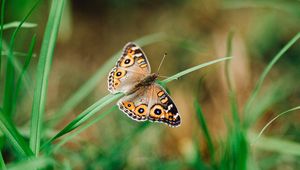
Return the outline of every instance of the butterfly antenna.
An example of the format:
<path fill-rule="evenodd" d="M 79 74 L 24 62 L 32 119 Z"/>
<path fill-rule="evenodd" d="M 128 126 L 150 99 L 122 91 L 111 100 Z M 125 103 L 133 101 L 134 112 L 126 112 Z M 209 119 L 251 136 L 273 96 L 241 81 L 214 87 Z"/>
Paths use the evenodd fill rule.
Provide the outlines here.
<path fill-rule="evenodd" d="M 167 55 L 167 53 L 165 53 L 159 65 L 157 72 L 158 73 L 161 67 L 164 60 Z"/>

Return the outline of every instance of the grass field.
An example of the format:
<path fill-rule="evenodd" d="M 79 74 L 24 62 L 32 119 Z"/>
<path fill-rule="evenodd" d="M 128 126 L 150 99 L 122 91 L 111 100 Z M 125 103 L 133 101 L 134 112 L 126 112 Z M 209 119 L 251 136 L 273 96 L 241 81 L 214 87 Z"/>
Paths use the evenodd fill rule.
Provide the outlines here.
<path fill-rule="evenodd" d="M 202 0 L 198 1 L 183 0 L 169 1 L 105 0 L 101 1 L 57 0 L 43 1 L 39 0 L 13 1 L 1 0 L 0 35 L 0 139 L 0 169 L 152 169 L 252 170 L 278 170 L 287 169 L 296 170 L 300 168 L 300 103 L 299 71 L 300 59 L 300 1 L 295 0 L 233 1 L 235 0 L 215 1 Z M 121 93 L 113 95 L 107 89 L 107 75 L 120 57 L 123 46 L 131 40 L 143 48 L 151 64 L 152 72 L 156 71 L 164 53 L 168 53 L 159 73 L 167 78 L 157 81 L 167 89 L 176 104 L 182 119 L 181 127 L 171 128 L 164 124 L 147 122 L 136 122 L 130 119 L 117 108 L 116 103 L 125 94 Z"/>

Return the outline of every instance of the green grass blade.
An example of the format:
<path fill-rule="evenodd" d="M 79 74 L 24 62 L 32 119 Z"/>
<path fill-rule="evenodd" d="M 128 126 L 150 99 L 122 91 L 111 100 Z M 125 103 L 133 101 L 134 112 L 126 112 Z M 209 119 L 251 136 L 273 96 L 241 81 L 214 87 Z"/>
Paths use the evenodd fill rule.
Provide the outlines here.
<path fill-rule="evenodd" d="M 21 23 L 20 21 L 17 21 L 9 23 L 3 25 L 3 28 L 1 28 L 2 31 L 2 29 L 4 30 L 18 27 Z M 22 28 L 33 28 L 37 26 L 37 24 L 33 23 L 25 22 L 23 23 L 22 24 Z"/>
<path fill-rule="evenodd" d="M 7 170 L 5 163 L 3 159 L 2 153 L 0 151 L 0 166 L 1 170 Z"/>
<path fill-rule="evenodd" d="M 33 36 L 33 37 L 30 45 L 28 54 L 25 60 L 25 64 L 24 65 L 21 73 L 17 81 L 16 88 L 14 96 L 13 105 L 14 107 L 12 112 L 15 113 L 16 109 L 16 106 L 19 92 L 21 88 L 24 76 L 27 71 L 29 65 L 33 55 L 33 51 L 35 46 L 36 40 L 36 35 Z"/>
<path fill-rule="evenodd" d="M 81 102 L 88 94 L 92 92 L 92 90 L 96 88 L 100 81 L 107 76 L 108 73 L 115 64 L 116 62 L 120 56 L 122 51 L 119 51 L 110 58 L 102 67 L 97 70 L 95 74 L 70 97 L 64 104 L 54 115 L 55 115 L 54 120 L 50 123 L 48 123 L 52 126 L 58 124 L 62 117 L 66 116 L 66 113 L 70 112 L 73 108 Z M 151 44 L 162 40 L 165 38 L 165 34 L 159 33 L 154 34 L 148 35 L 134 41 L 135 42 L 136 42 L 141 46 L 143 46 Z"/>
<path fill-rule="evenodd" d="M 225 76 L 227 84 L 229 91 L 229 98 L 231 109 L 232 115 L 234 122 L 235 126 L 239 127 L 240 125 L 240 121 L 238 109 L 238 104 L 236 96 L 236 93 L 232 86 L 232 82 L 231 75 L 229 70 L 230 62 L 232 60 L 226 60 L 225 63 Z M 232 31 L 230 32 L 229 33 L 227 39 L 227 48 L 226 57 L 228 57 L 232 56 L 232 42 L 234 34 Z"/>
<path fill-rule="evenodd" d="M 211 137 L 210 133 L 206 124 L 206 121 L 203 114 L 201 107 L 198 102 L 197 100 L 194 101 L 194 105 L 197 115 L 199 124 L 201 127 L 202 133 L 203 131 L 204 138 L 207 144 L 210 157 L 212 164 L 215 164 L 215 151 L 213 143 Z"/>
<path fill-rule="evenodd" d="M 119 93 L 115 95 L 110 94 L 104 97 L 99 100 L 94 104 L 88 108 L 79 115 L 57 134 L 44 145 L 43 148 L 47 146 L 56 139 L 68 133 L 78 127 L 82 124 L 89 118 L 104 107 L 105 106 L 125 95 L 121 93 Z M 209 65 L 228 59 L 230 59 L 230 57 L 226 57 L 228 58 L 223 58 L 211 61 L 185 70 L 174 75 L 169 78 L 162 81 L 163 83 L 167 83 L 187 74 Z"/>
<path fill-rule="evenodd" d="M 218 59 L 208 62 L 206 62 L 206 63 L 195 66 L 180 72 L 162 81 L 164 83 L 168 83 L 181 77 L 187 74 L 202 68 L 216 63 L 227 60 L 231 59 L 233 57 L 225 57 L 223 58 Z"/>
<path fill-rule="evenodd" d="M 29 157 L 27 156 L 32 156 L 33 154 L 28 145 L 23 138 L 19 133 L 15 127 L 14 127 L 10 121 L 8 121 L 4 115 L 3 110 L 0 109 L 0 128 L 3 133 L 7 138 L 12 146 L 20 156 Z"/>
<path fill-rule="evenodd" d="M 255 107 L 252 108 L 251 114 L 247 114 L 244 119 L 244 125 L 247 129 L 248 128 L 254 125 L 263 115 L 270 107 L 275 105 L 280 102 L 284 102 L 290 94 L 292 94 L 294 89 L 297 88 L 297 84 L 293 85 L 286 86 L 286 82 L 292 82 L 293 80 L 289 77 L 282 77 L 278 80 L 273 82 L 264 92 L 264 94 L 257 97 L 257 101 L 259 101 L 260 102 L 255 102 Z"/>
<path fill-rule="evenodd" d="M 267 66 L 264 70 L 260 77 L 259 78 L 252 92 L 250 97 L 245 106 L 244 111 L 244 113 L 247 117 L 247 114 L 250 114 L 250 109 L 261 87 L 267 75 L 270 71 L 274 65 L 283 55 L 291 46 L 295 44 L 300 37 L 300 32 L 299 32 L 278 52 L 272 60 Z"/>
<path fill-rule="evenodd" d="M 259 134 L 254 141 L 255 142 L 258 140 L 266 129 L 267 127 L 277 119 L 282 116 L 290 112 L 297 111 L 295 110 L 300 110 L 300 106 L 296 106 L 298 107 L 295 107 L 286 111 L 282 112 L 275 117 L 266 124 L 260 132 Z"/>
<path fill-rule="evenodd" d="M 225 74 L 227 85 L 230 91 L 233 91 L 232 84 L 232 82 L 230 74 L 229 65 L 230 67 L 230 61 L 232 60 L 226 60 L 225 63 Z M 232 31 L 230 32 L 229 33 L 227 39 L 227 46 L 226 57 L 228 57 L 232 56 L 232 41 L 234 34 Z"/>
<path fill-rule="evenodd" d="M 80 114 L 71 122 L 57 134 L 44 145 L 43 148 L 47 146 L 53 141 L 58 138 L 70 132 L 81 125 L 82 124 L 89 118 L 99 111 L 100 110 L 105 106 L 110 103 L 118 99 L 123 96 L 125 95 L 121 93 L 115 95 L 109 94 L 106 96 L 102 98 L 95 103 L 89 107 L 84 111 Z"/>
<path fill-rule="evenodd" d="M 32 113 L 31 119 L 30 140 L 30 146 L 37 157 L 40 147 L 41 132 L 42 126 L 42 120 L 44 112 L 46 100 L 47 87 L 48 83 L 48 78 L 52 62 L 53 55 L 61 18 L 63 9 L 66 0 L 53 0 L 52 3 L 48 20 L 42 44 L 39 61 L 37 70 L 36 85 L 34 95 Z"/>
<path fill-rule="evenodd" d="M 41 157 L 37 158 L 32 158 L 24 160 L 21 161 L 16 163 L 12 163 L 8 165 L 7 166 L 8 170 L 30 170 L 34 169 L 45 168 L 50 165 L 54 164 L 54 160 L 53 160 L 49 158 Z"/>
<path fill-rule="evenodd" d="M 253 147 L 263 150 L 281 153 L 282 154 L 287 154 L 296 156 L 300 156 L 300 144 L 296 142 L 280 139 L 270 137 L 260 136 L 259 140 L 256 140 L 255 143 L 252 144 L 252 148 Z M 256 138 L 254 137 L 258 135 L 256 134 L 249 134 L 250 138 Z"/>
<path fill-rule="evenodd" d="M 31 83 L 32 81 L 29 75 L 26 73 L 24 76 L 23 83 L 25 86 L 27 92 L 31 94 L 33 94 L 33 89 Z M 14 68 L 18 74 L 21 74 L 22 70 L 21 64 L 20 63 L 16 57 L 13 57 L 12 60 L 12 61 Z M 5 41 L 2 41 L 2 48 L 4 51 L 3 50 L 3 55 L 9 56 L 10 54 L 9 55 L 9 50 L 7 49 L 9 49 L 5 43 Z M 18 52 L 14 51 L 13 54 L 13 56 L 27 56 L 29 55 L 26 53 Z"/>
<path fill-rule="evenodd" d="M 2 47 L 3 35 L 4 19 L 5 4 L 5 0 L 2 0 L 1 3 L 1 9 L 0 24 L 1 29 L 0 32 L 0 51 L 2 54 Z M 1 76 L 1 72 L 2 68 L 1 70 L 2 60 L 2 55 L 0 55 L 0 74 Z"/>
<path fill-rule="evenodd" d="M 17 34 L 25 22 L 33 12 L 35 8 L 36 8 L 40 1 L 34 4 L 34 5 L 27 14 L 24 18 L 20 23 L 13 33 L 11 37 L 9 48 L 9 53 L 7 61 L 5 83 L 4 95 L 3 100 L 3 109 L 6 114 L 10 115 L 12 111 L 13 106 L 12 105 L 13 98 L 14 88 L 14 83 L 15 71 L 13 66 L 14 56 L 13 54 L 14 48 L 15 39 Z"/>
<path fill-rule="evenodd" d="M 113 111 L 117 110 L 118 108 L 116 104 L 115 106 L 114 106 L 108 110 L 99 115 L 98 117 L 92 120 L 85 125 L 79 128 L 78 129 L 78 130 L 65 138 L 63 140 L 59 141 L 59 143 L 55 145 L 55 146 L 52 151 L 54 152 L 58 151 L 60 147 L 75 137 L 88 128 L 94 124 L 101 120 L 107 115 Z"/>

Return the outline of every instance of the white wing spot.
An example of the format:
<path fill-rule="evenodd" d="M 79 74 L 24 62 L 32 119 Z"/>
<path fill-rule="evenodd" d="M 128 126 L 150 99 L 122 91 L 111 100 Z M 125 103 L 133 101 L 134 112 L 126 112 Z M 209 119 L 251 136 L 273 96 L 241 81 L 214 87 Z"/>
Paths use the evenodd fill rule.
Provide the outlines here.
<path fill-rule="evenodd" d="M 138 53 L 133 56 L 138 57 L 142 56 L 142 53 Z"/>
<path fill-rule="evenodd" d="M 168 109 L 167 112 L 169 112 L 173 106 L 173 104 L 169 104 L 171 105 L 168 105 Z"/>

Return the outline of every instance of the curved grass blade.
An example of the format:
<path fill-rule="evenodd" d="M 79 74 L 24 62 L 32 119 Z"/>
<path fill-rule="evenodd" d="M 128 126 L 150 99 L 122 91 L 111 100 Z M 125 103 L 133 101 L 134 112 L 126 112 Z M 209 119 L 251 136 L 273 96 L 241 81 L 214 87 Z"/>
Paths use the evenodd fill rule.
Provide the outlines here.
<path fill-rule="evenodd" d="M 25 64 L 24 65 L 21 73 L 17 81 L 16 86 L 15 95 L 14 93 L 13 108 L 12 113 L 14 114 L 16 110 L 17 101 L 19 92 L 21 88 L 23 79 L 25 74 L 27 71 L 29 65 L 32 58 L 33 52 L 35 46 L 36 40 L 36 35 L 34 35 L 31 42 L 28 54 L 25 60 Z"/>
<path fill-rule="evenodd" d="M 231 75 L 229 70 L 230 62 L 232 60 L 226 60 L 225 63 L 225 76 L 227 84 L 229 91 L 229 97 L 231 109 L 232 115 L 234 122 L 235 126 L 238 128 L 240 125 L 240 120 L 238 110 L 238 104 L 235 91 L 232 86 L 232 82 Z M 234 34 L 234 32 L 232 31 L 230 31 L 227 38 L 227 50 L 226 55 L 227 57 L 232 56 L 232 42 Z"/>
<path fill-rule="evenodd" d="M 2 153 L 0 151 L 0 168 L 3 170 L 7 170 L 5 163 L 3 159 Z"/>
<path fill-rule="evenodd" d="M 84 111 L 80 114 L 71 122 L 64 128 L 46 143 L 42 148 L 44 148 L 50 144 L 51 142 L 64 135 L 70 132 L 85 122 L 89 118 L 99 111 L 100 110 L 105 106 L 110 103 L 118 99 L 123 96 L 125 95 L 121 93 L 119 93 L 115 95 L 109 94 L 99 100 L 95 103 L 89 107 Z"/>
<path fill-rule="evenodd" d="M 0 109 L 0 128 L 3 133 L 7 138 L 12 146 L 20 156 L 28 157 L 33 155 L 33 153 L 28 146 L 28 145 L 23 138 L 19 133 L 15 127 L 14 127 L 10 121 L 8 121 L 4 115 L 3 111 L 4 110 Z"/>
<path fill-rule="evenodd" d="M 231 59 L 233 57 L 225 57 L 223 58 L 217 59 L 206 63 L 195 66 L 180 72 L 162 81 L 164 83 L 168 83 L 174 80 L 177 80 L 178 78 L 183 76 L 187 74 L 202 68 L 210 65 L 213 64 L 223 61 Z"/>
<path fill-rule="evenodd" d="M 0 51 L 2 54 L 2 45 L 3 35 L 4 19 L 5 4 L 5 0 L 2 0 L 1 3 L 1 9 L 0 24 L 1 29 L 0 32 Z M 2 68 L 1 70 L 2 60 L 2 55 L 0 55 L 0 74 L 1 76 L 1 72 Z"/>
<path fill-rule="evenodd" d="M 283 154 L 287 154 L 296 156 L 300 156 L 300 146 L 299 142 L 295 142 L 277 138 L 270 137 L 260 136 L 259 140 L 256 140 L 255 143 L 252 143 L 252 146 L 259 149 L 268 151 L 277 152 Z M 257 134 L 251 134 L 248 136 L 252 137 L 257 136 Z"/>
<path fill-rule="evenodd" d="M 26 20 L 30 17 L 34 10 L 37 6 L 39 4 L 40 0 L 38 0 L 30 10 L 28 13 L 20 23 L 13 33 L 11 37 L 9 48 L 9 53 L 7 61 L 5 83 L 5 87 L 3 101 L 3 109 L 6 114 L 10 115 L 12 111 L 13 106 L 12 105 L 13 97 L 14 89 L 15 71 L 13 66 L 14 56 L 13 54 L 14 48 L 15 39 L 17 34 Z"/>
<path fill-rule="evenodd" d="M 245 121 L 243 123 L 244 127 L 248 128 L 255 124 L 255 122 L 257 122 L 259 118 L 261 118 L 266 111 L 268 109 L 272 106 L 276 105 L 277 103 L 285 101 L 290 94 L 292 94 L 294 89 L 298 87 L 298 84 L 286 86 L 286 82 L 291 82 L 294 80 L 287 76 L 288 77 L 281 76 L 281 78 L 275 81 L 273 81 L 271 85 L 268 85 L 268 89 L 264 90 L 264 94 L 257 97 L 257 100 L 260 102 L 255 103 L 255 107 L 252 108 L 251 113 L 251 114 L 246 115 L 244 119 Z"/>
<path fill-rule="evenodd" d="M 194 105 L 197 115 L 199 124 L 201 127 L 202 133 L 203 131 L 204 138 L 207 144 L 210 157 L 211 160 L 213 165 L 215 165 L 215 151 L 212 140 L 210 134 L 210 133 L 206 124 L 206 121 L 203 114 L 201 107 L 198 102 L 197 100 L 194 101 Z"/>
<path fill-rule="evenodd" d="M 267 123 L 260 132 L 252 144 L 254 144 L 261 136 L 266 129 L 267 127 L 277 119 L 282 116 L 288 113 L 293 111 L 300 110 L 300 106 L 296 106 L 298 107 L 295 107 L 286 111 L 283 112 L 279 114 Z"/>
<path fill-rule="evenodd" d="M 300 32 L 299 32 L 278 52 L 268 65 L 264 70 L 260 77 L 259 78 L 251 94 L 251 95 L 246 103 L 244 110 L 244 113 L 246 117 L 249 113 L 250 115 L 250 109 L 259 91 L 260 90 L 263 83 L 267 75 L 270 71 L 274 65 L 283 55 L 289 48 L 297 42 L 300 37 Z"/>
<path fill-rule="evenodd" d="M 15 22 L 11 22 L 3 25 L 3 29 L 2 27 L 1 30 L 4 30 L 18 27 L 21 23 L 20 21 L 13 21 Z M 33 28 L 37 26 L 37 24 L 28 22 L 25 22 L 22 24 L 22 28 Z"/>
<path fill-rule="evenodd" d="M 99 100 L 94 104 L 88 108 L 84 111 L 72 121 L 56 135 L 47 142 L 43 147 L 43 148 L 47 146 L 56 139 L 68 133 L 76 128 L 82 124 L 90 117 L 100 110 L 105 106 L 114 101 L 120 98 L 125 95 L 123 93 L 119 93 L 114 95 L 110 94 L 107 95 Z M 208 66 L 215 63 L 229 59 L 231 59 L 231 57 L 227 57 L 215 60 L 202 64 L 193 67 L 185 70 L 174 75 L 162 81 L 163 83 L 167 83 L 179 78 L 180 77 L 197 70 L 198 69 Z"/>
<path fill-rule="evenodd" d="M 42 126 L 42 120 L 44 112 L 46 100 L 47 92 L 48 78 L 52 62 L 53 55 L 56 41 L 57 37 L 63 9 L 64 8 L 65 0 L 53 0 L 51 5 L 50 12 L 43 40 L 38 64 L 36 82 L 36 86 L 34 91 L 34 95 L 32 113 L 31 119 L 30 140 L 30 146 L 36 156 L 38 155 L 40 147 L 41 132 Z"/>
<path fill-rule="evenodd" d="M 52 151 L 55 152 L 63 145 L 75 137 L 88 128 L 99 121 L 103 118 L 108 114 L 118 109 L 118 108 L 116 105 L 114 106 L 108 110 L 99 115 L 98 117 L 92 120 L 85 125 L 81 127 L 75 132 L 72 134 L 68 136 L 62 140 L 57 144 L 55 146 Z"/>
<path fill-rule="evenodd" d="M 31 85 L 32 80 L 31 79 L 27 73 L 24 75 L 23 84 L 25 85 L 26 91 L 29 94 L 33 94 L 33 89 Z M 19 60 L 15 57 L 13 57 L 12 60 L 12 61 L 14 68 L 18 74 L 21 74 L 22 70 L 21 64 L 20 64 Z M 6 41 L 2 41 L 2 45 L 3 53 L 2 55 L 10 56 L 9 51 L 8 49 L 9 49 L 5 42 Z M 19 52 L 14 51 L 13 54 L 13 56 L 27 56 L 29 54 L 25 53 Z M 35 55 L 36 54 L 32 55 L 35 56 Z"/>
<path fill-rule="evenodd" d="M 119 51 L 111 57 L 102 67 L 97 70 L 95 74 L 70 97 L 67 100 L 61 108 L 54 114 L 53 121 L 49 123 L 50 126 L 54 126 L 60 122 L 57 120 L 61 120 L 62 117 L 66 116 L 66 113 L 70 112 L 73 108 L 81 102 L 88 94 L 92 92 L 103 78 L 107 76 L 107 74 L 109 71 L 115 64 L 121 54 L 122 51 Z M 143 46 L 151 44 L 162 40 L 165 38 L 165 34 L 161 33 L 156 33 L 154 34 L 148 35 L 134 41 L 136 42 L 141 46 Z"/>
<path fill-rule="evenodd" d="M 46 167 L 55 163 L 52 159 L 44 157 L 40 157 L 38 158 L 32 158 L 20 161 L 21 162 L 14 163 L 7 165 L 8 169 L 11 170 L 26 170 L 33 169 L 46 168 Z"/>

